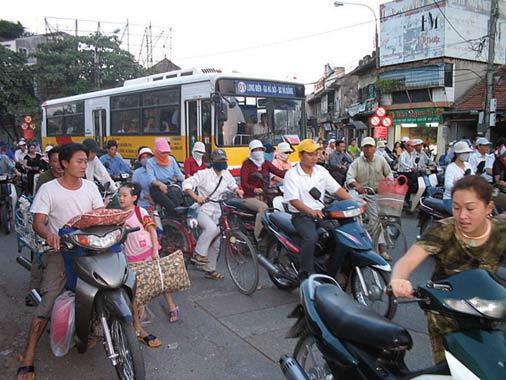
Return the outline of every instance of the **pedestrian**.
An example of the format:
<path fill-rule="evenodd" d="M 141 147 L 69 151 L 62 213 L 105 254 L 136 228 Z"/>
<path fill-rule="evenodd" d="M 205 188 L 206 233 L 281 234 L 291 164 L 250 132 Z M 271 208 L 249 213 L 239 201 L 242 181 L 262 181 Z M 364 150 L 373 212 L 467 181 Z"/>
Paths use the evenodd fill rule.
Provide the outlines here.
<path fill-rule="evenodd" d="M 354 159 L 359 155 L 360 151 L 356 144 L 356 140 L 357 139 L 353 138 L 347 148 L 347 151 L 350 156 Z"/>
<path fill-rule="evenodd" d="M 126 228 L 130 228 L 139 227 L 139 230 L 128 234 L 127 238 L 122 247 L 130 267 L 134 263 L 140 263 L 147 260 L 157 260 L 160 258 L 159 253 L 160 246 L 159 245 L 155 223 L 144 208 L 137 206 L 137 202 L 141 192 L 141 188 L 139 184 L 135 183 L 121 185 L 119 192 L 119 203 L 122 209 L 126 211 L 131 211 L 130 216 L 126 219 L 125 224 Z M 161 346 L 160 340 L 153 335 L 148 333 L 142 328 L 139 315 L 139 305 L 134 295 L 133 307 L 134 325 L 140 342 L 146 344 L 148 347 L 153 348 Z M 173 323 L 179 320 L 180 316 L 179 308 L 175 304 L 169 291 L 164 291 L 163 294 L 168 306 L 169 322 Z M 132 267 L 133 271 L 138 271 L 137 267 Z"/>

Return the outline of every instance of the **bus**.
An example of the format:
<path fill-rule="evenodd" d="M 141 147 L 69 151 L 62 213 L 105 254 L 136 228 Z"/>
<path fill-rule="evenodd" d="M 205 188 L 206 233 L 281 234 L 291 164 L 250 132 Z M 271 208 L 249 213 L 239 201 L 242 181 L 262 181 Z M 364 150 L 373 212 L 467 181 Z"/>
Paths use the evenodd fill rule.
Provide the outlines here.
<path fill-rule="evenodd" d="M 248 157 L 248 143 L 256 138 L 274 146 L 283 141 L 296 145 L 306 134 L 304 85 L 291 80 L 277 80 L 234 73 L 226 74 L 213 69 L 190 69 L 157 74 L 125 81 L 122 87 L 45 101 L 42 105 L 42 122 L 41 129 L 43 145 L 60 145 L 71 141 L 80 142 L 87 138 L 94 138 L 100 146 L 104 147 L 107 140 L 116 139 L 119 153 L 126 159 L 136 158 L 139 146 L 147 146 L 153 149 L 156 137 L 164 137 L 169 140 L 173 155 L 180 163 L 190 156 L 193 144 L 198 141 L 205 143 L 207 154 L 216 148 L 223 148 L 227 153 L 232 174 L 237 175 L 242 163 Z"/>

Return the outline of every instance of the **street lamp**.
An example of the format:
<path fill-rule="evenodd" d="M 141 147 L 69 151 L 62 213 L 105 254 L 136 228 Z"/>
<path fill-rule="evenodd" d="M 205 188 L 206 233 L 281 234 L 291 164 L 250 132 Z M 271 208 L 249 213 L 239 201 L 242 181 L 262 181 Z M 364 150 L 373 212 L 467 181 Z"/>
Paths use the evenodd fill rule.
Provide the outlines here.
<path fill-rule="evenodd" d="M 356 3 L 340 1 L 334 1 L 334 7 L 338 7 L 346 5 L 353 5 L 362 6 L 367 8 L 371 11 L 374 16 L 375 24 L 375 57 L 376 69 L 379 69 L 379 50 L 378 29 L 378 25 L 377 27 L 378 22 L 376 14 L 372 8 L 368 5 L 363 3 Z"/>

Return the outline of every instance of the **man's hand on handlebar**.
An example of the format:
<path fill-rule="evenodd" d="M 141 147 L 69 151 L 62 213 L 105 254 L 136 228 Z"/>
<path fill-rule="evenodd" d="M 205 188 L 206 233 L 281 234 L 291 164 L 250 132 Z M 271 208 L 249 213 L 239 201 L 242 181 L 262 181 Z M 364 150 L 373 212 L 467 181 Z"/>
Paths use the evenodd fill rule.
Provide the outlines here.
<path fill-rule="evenodd" d="M 60 251 L 60 238 L 58 235 L 52 234 L 51 233 L 47 235 L 46 239 L 46 243 L 50 246 L 56 251 Z"/>
<path fill-rule="evenodd" d="M 254 193 L 258 195 L 263 194 L 263 192 L 264 192 L 262 188 L 255 188 L 254 191 Z"/>
<path fill-rule="evenodd" d="M 237 189 L 236 192 L 237 196 L 241 198 L 243 198 L 244 195 L 244 191 L 241 189 Z"/>
<path fill-rule="evenodd" d="M 390 282 L 390 286 L 395 297 L 400 298 L 414 298 L 414 290 L 412 285 L 410 281 L 409 280 L 401 279 L 392 279 Z"/>
<path fill-rule="evenodd" d="M 314 219 L 323 219 L 324 217 L 324 215 L 322 211 L 320 210 L 313 210 L 315 209 L 311 210 L 309 215 Z"/>
<path fill-rule="evenodd" d="M 200 204 L 204 204 L 206 202 L 206 198 L 197 195 L 195 198 L 194 198 L 196 202 Z"/>
<path fill-rule="evenodd" d="M 164 193 L 167 193 L 168 191 L 168 186 L 166 184 L 162 184 L 159 186 L 160 190 Z"/>

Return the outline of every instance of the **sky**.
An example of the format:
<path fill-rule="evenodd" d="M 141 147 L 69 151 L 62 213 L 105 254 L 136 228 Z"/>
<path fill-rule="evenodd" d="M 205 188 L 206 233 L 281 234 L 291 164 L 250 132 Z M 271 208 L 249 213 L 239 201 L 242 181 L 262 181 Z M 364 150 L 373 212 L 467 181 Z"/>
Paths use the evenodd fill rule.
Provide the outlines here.
<path fill-rule="evenodd" d="M 101 29 L 105 33 L 111 33 L 116 29 L 123 42 L 123 48 L 127 48 L 126 23 L 130 24 L 129 50 L 142 64 L 146 59 L 144 31 L 151 22 L 151 29 L 154 63 L 166 56 L 182 68 L 197 67 L 213 67 L 225 72 L 234 71 L 261 75 L 280 79 L 294 78 L 303 83 L 313 83 L 323 75 L 325 63 L 337 67 L 345 67 L 346 73 L 358 65 L 358 61 L 374 50 L 374 16 L 370 9 L 362 6 L 348 4 L 336 8 L 333 4 L 334 0 L 256 0 L 252 1 L 234 0 L 137 1 L 127 0 L 120 1 L 88 0 L 84 2 L 25 0 L 21 2 L 9 2 L 3 5 L 0 18 L 15 22 L 20 21 L 28 31 L 36 34 L 46 32 L 46 25 L 53 31 L 59 30 L 74 33 L 77 18 L 79 33 L 86 34 L 97 30 L 99 20 Z M 366 4 L 373 9 L 379 21 L 379 4 L 386 1 L 374 0 L 361 0 L 362 4 Z"/>

